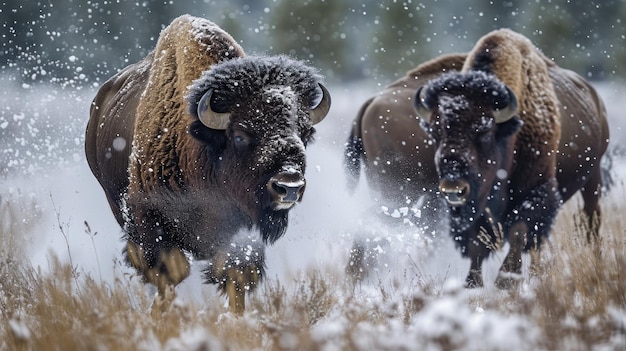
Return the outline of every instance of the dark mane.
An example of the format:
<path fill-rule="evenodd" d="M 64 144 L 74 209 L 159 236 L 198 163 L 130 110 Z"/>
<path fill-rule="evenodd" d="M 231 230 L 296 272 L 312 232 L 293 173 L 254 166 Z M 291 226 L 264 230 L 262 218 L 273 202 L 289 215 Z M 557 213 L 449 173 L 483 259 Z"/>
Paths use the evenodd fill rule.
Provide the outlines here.
<path fill-rule="evenodd" d="M 213 66 L 210 70 L 205 71 L 200 78 L 196 79 L 190 87 L 186 99 L 189 104 L 189 113 L 197 118 L 197 105 L 204 93 L 213 88 L 220 102 L 228 106 L 236 101 L 240 102 L 243 97 L 255 96 L 266 87 L 288 86 L 307 98 L 311 107 L 318 97 L 319 91 L 317 83 L 321 78 L 315 69 L 306 65 L 302 62 L 291 59 L 286 56 L 265 57 L 261 56 L 248 56 L 222 62 Z"/>
<path fill-rule="evenodd" d="M 492 107 L 505 106 L 509 104 L 511 98 L 505 86 L 495 75 L 480 71 L 470 71 L 468 72 L 452 72 L 441 75 L 439 78 L 432 80 L 424 87 L 423 97 L 425 98 L 425 105 L 429 107 L 435 107 L 439 102 L 440 95 L 445 94 L 453 96 L 462 95 L 467 99 L 473 101 L 482 101 L 488 100 Z"/>

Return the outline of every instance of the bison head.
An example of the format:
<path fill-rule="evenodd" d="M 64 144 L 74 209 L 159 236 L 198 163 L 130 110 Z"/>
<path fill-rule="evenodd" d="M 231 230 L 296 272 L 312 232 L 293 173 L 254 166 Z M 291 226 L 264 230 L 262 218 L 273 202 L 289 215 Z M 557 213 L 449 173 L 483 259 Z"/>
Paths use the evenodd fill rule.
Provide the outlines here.
<path fill-rule="evenodd" d="M 275 242 L 286 230 L 288 210 L 301 199 L 305 188 L 305 147 L 312 139 L 314 132 L 313 125 L 321 121 L 327 114 L 330 106 L 330 96 L 325 87 L 319 83 L 319 77 L 311 67 L 283 56 L 273 57 L 247 57 L 228 60 L 214 66 L 193 83 L 187 96 L 189 111 L 197 120 L 191 123 L 190 132 L 195 138 L 205 143 L 208 157 L 207 177 L 223 188 L 226 196 L 231 197 L 238 208 L 248 215 L 260 229 L 264 241 Z"/>
<path fill-rule="evenodd" d="M 498 197 L 506 196 L 508 175 L 510 171 L 514 150 L 514 135 L 521 129 L 522 121 L 517 115 L 517 99 L 513 92 L 493 75 L 478 71 L 472 71 L 465 73 L 456 72 L 445 74 L 417 90 L 414 103 L 422 127 L 435 142 L 437 147 L 434 161 L 439 177 L 439 190 L 448 203 L 452 214 L 453 229 L 459 231 L 466 230 L 483 211 L 488 201 Z"/>

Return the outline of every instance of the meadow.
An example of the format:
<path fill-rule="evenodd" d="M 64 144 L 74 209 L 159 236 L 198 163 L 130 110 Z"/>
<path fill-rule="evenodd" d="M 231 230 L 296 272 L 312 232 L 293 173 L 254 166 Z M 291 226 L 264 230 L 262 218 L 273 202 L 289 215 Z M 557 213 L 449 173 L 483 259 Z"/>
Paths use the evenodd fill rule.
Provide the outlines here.
<path fill-rule="evenodd" d="M 508 291 L 497 290 L 492 283 L 507 248 L 496 252 L 486 263 L 485 288 L 466 290 L 461 284 L 469 263 L 461 258 L 448 238 L 433 238 L 411 224 L 399 229 L 387 229 L 382 223 L 370 229 L 373 241 L 380 241 L 379 256 L 364 279 L 356 282 L 346 271 L 351 244 L 370 195 L 363 181 L 356 195 L 346 194 L 341 166 L 341 151 L 351 118 L 370 91 L 349 87 L 340 87 L 327 125 L 321 124 L 316 143 L 310 147 L 307 196 L 294 211 L 287 235 L 267 251 L 268 273 L 264 283 L 249 298 L 244 316 L 229 314 L 225 298 L 216 293 L 214 287 L 200 284 L 199 262 L 195 262 L 192 277 L 178 288 L 178 299 L 164 312 L 152 309 L 154 289 L 142 284 L 138 276 L 121 262 L 121 232 L 108 209 L 104 195 L 87 169 L 82 152 L 82 134 L 92 91 L 75 92 L 66 96 L 23 87 L 25 95 L 4 97 L 3 102 L 11 106 L 4 128 L 13 138 L 3 138 L 4 164 L 0 205 L 0 350 L 547 350 L 626 350 L 626 213 L 623 159 L 616 150 L 612 155 L 614 183 L 602 201 L 603 214 L 599 239 L 588 242 L 579 212 L 580 200 L 576 196 L 561 209 L 549 243 L 543 249 L 539 275 L 531 275 L 526 264 L 521 285 Z M 619 87 L 610 85 L 601 90 L 609 109 L 615 141 L 621 138 Z M 23 103 L 38 95 L 45 96 L 32 105 Z"/>

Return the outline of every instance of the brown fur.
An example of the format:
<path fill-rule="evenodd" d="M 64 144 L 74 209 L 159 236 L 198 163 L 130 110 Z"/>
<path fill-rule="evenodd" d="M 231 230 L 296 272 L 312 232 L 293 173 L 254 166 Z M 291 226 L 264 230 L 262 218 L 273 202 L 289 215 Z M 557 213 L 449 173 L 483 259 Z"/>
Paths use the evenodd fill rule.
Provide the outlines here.
<path fill-rule="evenodd" d="M 419 65 L 415 68 L 407 72 L 406 77 L 401 79 L 390 85 L 391 88 L 399 82 L 403 82 L 408 79 L 412 79 L 416 80 L 420 79 L 429 78 L 435 73 L 439 74 L 448 72 L 461 70 L 467 56 L 466 54 L 456 53 L 452 54 L 448 54 L 440 56 L 434 59 L 429 60 Z"/>
<path fill-rule="evenodd" d="M 88 163 L 93 173 L 105 191 L 111 208 L 119 224 L 123 226 L 124 220 L 121 209 L 122 205 L 121 197 L 128 186 L 128 163 L 134 131 L 134 119 L 127 116 L 133 116 L 139 102 L 140 94 L 145 88 L 153 57 L 152 52 L 140 62 L 130 65 L 105 82 L 92 102 L 89 121 L 86 129 L 85 148 Z M 125 141 L 123 147 L 113 148 L 116 139 Z M 112 129 L 108 126 L 118 126 Z M 108 150 L 103 153 L 99 150 Z"/>
<path fill-rule="evenodd" d="M 486 69 L 477 65 L 477 59 L 482 55 L 487 55 L 492 61 L 491 66 L 485 70 L 494 74 L 515 93 L 518 101 L 518 114 L 525 123 L 517 137 L 516 146 L 515 171 L 513 179 L 516 184 L 522 184 L 527 188 L 531 188 L 551 177 L 555 177 L 556 161 L 556 155 L 552 150 L 557 150 L 561 132 L 560 117 L 557 99 L 552 81 L 549 74 L 549 69 L 555 67 L 554 63 L 544 56 L 526 37 L 507 29 L 501 29 L 489 33 L 480 39 L 468 55 L 462 71 L 466 71 L 474 69 Z M 537 110 L 537 106 L 541 106 L 543 110 Z"/>
<path fill-rule="evenodd" d="M 203 145 L 188 134 L 188 128 L 193 119 L 188 113 L 184 97 L 193 81 L 214 64 L 230 58 L 244 56 L 244 52 L 231 36 L 207 20 L 185 15 L 177 18 L 161 32 L 156 48 L 140 62 L 127 66 L 103 85 L 94 99 L 86 132 L 85 151 L 90 168 L 104 189 L 112 211 L 120 225 L 129 231 L 126 260 L 139 271 L 148 282 L 155 284 L 163 298 L 167 285 L 176 285 L 189 275 L 189 264 L 184 253 L 171 242 L 183 239 L 171 233 L 164 234 L 160 226 L 172 231 L 172 223 L 155 222 L 154 210 L 165 211 L 172 207 L 188 206 L 189 218 L 176 217 L 182 230 L 185 221 L 197 216 L 189 206 L 165 189 L 183 191 L 188 184 L 203 189 L 201 165 L 208 163 Z M 199 217 L 206 223 L 221 224 L 215 216 L 206 215 Z M 201 195 L 191 196 L 190 203 L 206 201 Z M 118 138 L 125 142 L 123 147 L 115 147 Z M 140 234 L 128 225 L 143 228 Z M 214 241 L 216 246 L 222 244 L 219 238 Z M 157 245 L 160 240 L 166 240 L 165 244 Z M 165 114 L 168 118 L 154 118 Z M 190 242 L 183 242 L 190 248 Z"/>
<path fill-rule="evenodd" d="M 200 77 L 201 73 L 225 58 L 245 56 L 243 50 L 231 36 L 216 26 L 211 26 L 189 16 L 181 16 L 173 21 L 161 34 L 155 49 L 154 61 L 159 63 L 150 72 L 146 93 L 142 97 L 139 103 L 135 125 L 135 139 L 133 145 L 133 157 L 130 166 L 131 180 L 128 193 L 152 190 L 159 185 L 180 189 L 187 183 L 202 184 L 201 178 L 190 179 L 189 177 L 201 175 L 200 171 L 183 173 L 180 169 L 195 169 L 206 160 L 203 145 L 191 138 L 184 137 L 193 118 L 187 113 L 187 106 L 183 102 L 188 88 L 194 80 Z M 168 120 L 159 120 L 154 123 L 154 116 L 161 115 L 164 110 L 170 111 Z M 210 31 L 209 36 L 204 32 L 197 33 L 194 26 L 203 25 Z"/>

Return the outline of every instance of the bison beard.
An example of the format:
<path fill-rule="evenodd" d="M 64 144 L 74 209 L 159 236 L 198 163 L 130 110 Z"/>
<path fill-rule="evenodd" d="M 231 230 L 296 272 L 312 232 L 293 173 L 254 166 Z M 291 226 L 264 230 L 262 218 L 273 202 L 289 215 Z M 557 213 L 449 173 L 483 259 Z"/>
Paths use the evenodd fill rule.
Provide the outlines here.
<path fill-rule="evenodd" d="M 260 199 L 258 211 L 259 215 L 258 224 L 259 229 L 264 242 L 272 244 L 277 240 L 283 236 L 287 228 L 288 220 L 288 210 L 275 210 L 268 206 L 270 203 L 270 197 L 265 187 L 261 188 L 256 192 L 261 193 L 256 197 Z"/>
<path fill-rule="evenodd" d="M 261 209 L 259 223 L 259 227 L 263 240 L 272 244 L 281 237 L 282 237 L 287 228 L 288 220 L 288 210 L 274 210 L 266 207 Z"/>

